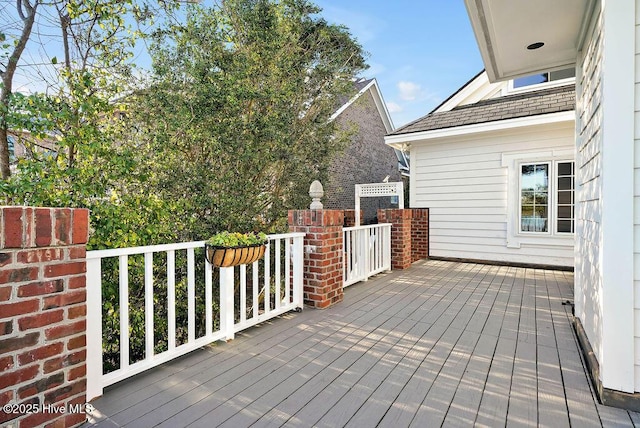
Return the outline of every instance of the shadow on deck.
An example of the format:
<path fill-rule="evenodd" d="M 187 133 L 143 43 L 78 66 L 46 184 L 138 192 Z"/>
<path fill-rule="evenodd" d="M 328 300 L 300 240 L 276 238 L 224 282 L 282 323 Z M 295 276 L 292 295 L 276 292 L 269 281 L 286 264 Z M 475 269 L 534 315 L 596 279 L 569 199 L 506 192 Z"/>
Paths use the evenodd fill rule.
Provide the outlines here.
<path fill-rule="evenodd" d="M 572 299 L 573 273 L 567 272 L 425 260 L 416 263 L 408 270 L 384 274 L 345 289 L 345 301 L 327 310 L 307 310 L 299 314 L 291 313 L 241 333 L 230 343 L 209 346 L 106 389 L 104 396 L 95 401 L 93 419 L 97 426 L 238 427 L 250 426 L 395 427 L 540 425 L 545 426 L 640 426 L 640 415 L 596 403 L 570 323 L 570 307 L 561 303 Z"/>

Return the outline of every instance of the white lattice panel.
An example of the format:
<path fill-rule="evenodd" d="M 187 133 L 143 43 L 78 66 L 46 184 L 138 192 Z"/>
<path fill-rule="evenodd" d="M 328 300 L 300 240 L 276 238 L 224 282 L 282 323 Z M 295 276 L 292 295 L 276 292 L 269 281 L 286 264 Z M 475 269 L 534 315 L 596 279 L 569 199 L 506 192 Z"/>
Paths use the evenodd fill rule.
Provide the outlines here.
<path fill-rule="evenodd" d="M 363 184 L 359 185 L 360 189 L 359 197 L 370 197 L 393 196 L 399 196 L 399 186 L 401 189 L 402 183 L 374 183 L 372 184 Z"/>

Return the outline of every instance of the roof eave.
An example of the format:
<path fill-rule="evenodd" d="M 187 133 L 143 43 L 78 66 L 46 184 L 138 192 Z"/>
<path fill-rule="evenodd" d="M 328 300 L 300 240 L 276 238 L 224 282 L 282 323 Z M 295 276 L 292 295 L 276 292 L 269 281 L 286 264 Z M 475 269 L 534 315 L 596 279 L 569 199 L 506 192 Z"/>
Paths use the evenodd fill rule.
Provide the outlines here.
<path fill-rule="evenodd" d="M 575 121 L 575 110 L 569 110 L 560 112 L 543 114 L 518 118 L 500 120 L 446 128 L 404 134 L 385 136 L 385 144 L 395 148 L 401 149 L 406 147 L 406 145 L 419 142 L 425 142 L 445 138 L 462 136 L 472 134 L 505 130 L 532 126 Z"/>
<path fill-rule="evenodd" d="M 335 112 L 332 115 L 329 120 L 333 121 L 355 102 L 361 95 L 370 90 L 372 94 L 377 110 L 385 127 L 386 133 L 390 133 L 395 130 L 393 122 L 382 95 L 376 79 L 374 77 L 371 81 Z"/>
<path fill-rule="evenodd" d="M 560 19 L 547 19 L 551 17 L 563 17 L 568 15 L 567 4 L 553 0 L 546 0 L 543 5 L 535 2 L 507 3 L 503 0 L 465 0 L 465 4 L 486 70 L 490 82 L 502 81 L 537 73 L 574 67 L 578 50 L 587 24 L 594 9 L 596 0 L 572 0 L 573 10 L 580 15 L 581 21 L 574 19 L 563 28 L 564 22 Z M 533 51 L 527 49 L 527 45 L 537 41 L 547 42 L 543 48 Z M 545 9 L 545 14 L 532 14 L 536 9 Z M 536 40 L 535 37 L 550 38 L 547 40 Z M 503 13 L 508 7 L 509 13 Z"/>

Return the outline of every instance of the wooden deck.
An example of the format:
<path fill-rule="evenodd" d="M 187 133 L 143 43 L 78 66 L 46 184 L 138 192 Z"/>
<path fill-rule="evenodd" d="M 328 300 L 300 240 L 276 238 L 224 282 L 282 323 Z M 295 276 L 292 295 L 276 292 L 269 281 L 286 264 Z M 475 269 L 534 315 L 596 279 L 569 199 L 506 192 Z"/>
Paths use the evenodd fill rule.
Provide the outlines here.
<path fill-rule="evenodd" d="M 422 260 L 407 270 L 384 274 L 346 289 L 344 302 L 328 310 L 310 310 L 286 315 L 242 333 L 229 343 L 210 346 L 113 386 L 95 402 L 94 422 L 101 427 L 124 426 L 147 427 L 155 426 L 228 427 L 262 426 L 339 427 L 525 426 L 575 427 L 640 425 L 640 414 L 600 405 L 594 397 L 570 323 L 571 307 L 561 303 L 572 298 L 573 273 L 566 272 Z"/>

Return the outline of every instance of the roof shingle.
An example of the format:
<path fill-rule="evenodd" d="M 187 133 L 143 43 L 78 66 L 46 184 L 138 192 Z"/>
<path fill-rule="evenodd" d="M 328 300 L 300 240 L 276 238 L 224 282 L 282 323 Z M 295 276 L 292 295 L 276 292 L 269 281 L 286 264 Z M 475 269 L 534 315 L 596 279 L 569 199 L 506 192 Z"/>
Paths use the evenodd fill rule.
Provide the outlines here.
<path fill-rule="evenodd" d="M 400 135 L 489 122 L 575 110 L 575 88 L 572 84 L 563 86 L 484 100 L 471 104 L 456 107 L 449 111 L 431 113 L 398 129 L 389 135 Z"/>

